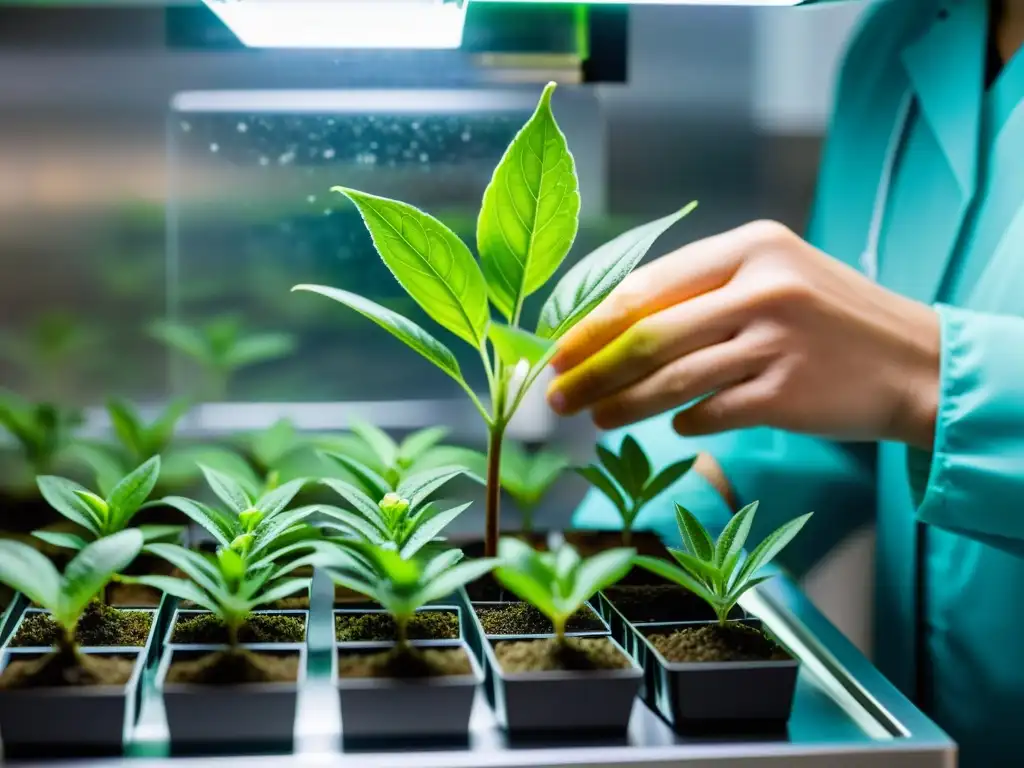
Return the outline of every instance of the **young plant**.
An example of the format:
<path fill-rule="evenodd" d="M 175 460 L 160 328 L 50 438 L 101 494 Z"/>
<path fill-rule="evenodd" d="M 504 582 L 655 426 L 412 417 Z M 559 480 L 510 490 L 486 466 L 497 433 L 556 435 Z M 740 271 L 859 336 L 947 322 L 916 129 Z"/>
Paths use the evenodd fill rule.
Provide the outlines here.
<path fill-rule="evenodd" d="M 20 331 L 0 329 L 0 360 L 20 369 L 24 376 L 24 388 L 46 399 L 62 400 L 75 394 L 75 375 L 81 373 L 94 359 L 94 353 L 102 340 L 102 334 L 85 318 L 76 316 L 62 309 L 45 310 L 33 318 L 27 329 Z"/>
<path fill-rule="evenodd" d="M 758 505 L 756 501 L 736 513 L 715 542 L 693 513 L 676 504 L 676 515 L 679 528 L 686 551 L 669 549 L 679 565 L 648 556 L 636 557 L 636 564 L 689 590 L 704 600 L 714 611 L 721 625 L 726 624 L 729 616 L 743 594 L 772 576 L 758 576 L 761 570 L 788 545 L 811 517 L 810 513 L 789 521 L 770 534 L 744 558 L 743 551 Z"/>
<path fill-rule="evenodd" d="M 257 498 L 253 497 L 239 482 L 230 476 L 207 467 L 201 468 L 212 491 L 225 506 L 227 511 L 187 498 L 175 496 L 162 499 L 160 503 L 173 507 L 206 530 L 221 548 L 233 551 L 244 559 L 265 558 L 297 543 L 317 537 L 317 531 L 304 523 L 306 519 L 319 510 L 317 505 L 288 510 L 288 506 L 307 481 L 298 479 L 285 484 Z"/>
<path fill-rule="evenodd" d="M 541 611 L 552 623 L 557 641 L 564 644 L 566 623 L 598 591 L 619 581 L 631 571 L 635 551 L 628 548 L 611 549 L 583 560 L 571 545 L 564 544 L 554 553 L 536 551 L 526 543 L 514 538 L 502 538 L 500 545 L 500 565 L 495 571 L 496 579 L 512 592 Z"/>
<path fill-rule="evenodd" d="M 211 612 L 221 620 L 227 628 L 230 648 L 234 651 L 239 649 L 238 633 L 254 609 L 287 598 L 309 588 L 311 579 L 294 577 L 295 571 L 313 564 L 313 555 L 295 558 L 284 558 L 285 554 L 311 550 L 303 544 L 292 545 L 289 552 L 267 553 L 260 557 L 246 557 L 234 548 L 220 547 L 214 556 L 205 555 L 176 545 L 158 543 L 147 547 L 146 552 L 161 558 L 182 572 L 188 579 L 166 576 L 143 576 L 132 578 L 130 582 L 153 587 L 182 600 L 190 601 Z"/>
<path fill-rule="evenodd" d="M 316 565 L 323 567 L 334 583 L 368 597 L 379 604 L 391 614 L 396 626 L 396 635 L 399 647 L 403 649 L 408 647 L 408 624 L 418 609 L 444 597 L 491 571 L 498 562 L 492 558 L 463 562 L 463 553 L 456 549 L 446 550 L 427 558 L 406 559 L 393 549 L 353 540 L 339 540 L 320 546 Z"/>
<path fill-rule="evenodd" d="M 150 328 L 151 335 L 175 351 L 190 359 L 203 371 L 205 379 L 205 396 L 213 400 L 222 400 L 226 395 L 231 378 L 240 370 L 257 364 L 284 357 L 293 351 L 296 342 L 291 335 L 279 333 L 245 333 L 241 320 L 233 315 L 223 315 L 197 327 L 166 320 L 157 321 Z"/>
<path fill-rule="evenodd" d="M 131 521 L 147 502 L 160 474 L 160 457 L 156 456 L 145 462 L 116 483 L 109 493 L 102 496 L 68 479 L 54 476 L 42 476 L 38 478 L 38 487 L 43 497 L 54 509 L 81 529 L 81 534 L 43 530 L 34 531 L 33 536 L 54 546 L 79 551 L 83 550 L 88 544 L 129 528 Z M 161 525 L 146 525 L 138 527 L 145 543 L 178 539 L 184 530 L 183 526 Z"/>
<path fill-rule="evenodd" d="M 78 656 L 74 638 L 78 622 L 89 603 L 101 595 L 112 578 L 135 560 L 144 545 L 141 531 L 128 529 L 97 540 L 84 547 L 70 562 L 62 575 L 46 557 L 33 548 L 19 542 L 0 540 L 0 581 L 49 612 L 63 631 L 56 654 L 60 664 L 72 663 Z"/>
<path fill-rule="evenodd" d="M 553 356 L 556 340 L 594 309 L 644 256 L 656 239 L 694 205 L 625 233 L 585 257 L 563 276 L 545 302 L 533 332 L 522 327 L 524 303 L 553 277 L 568 254 L 577 234 L 580 205 L 579 185 L 574 160 L 550 107 L 555 84 L 546 86 L 535 113 L 510 144 L 485 192 L 477 226 L 478 263 L 469 248 L 445 224 L 410 205 L 341 187 L 333 188 L 350 199 L 360 211 L 378 254 L 407 293 L 431 319 L 479 353 L 489 386 L 489 403 L 486 407 L 464 378 L 455 356 L 446 345 L 411 320 L 349 291 L 318 285 L 299 285 L 292 289 L 319 293 L 353 309 L 398 338 L 448 375 L 465 391 L 488 427 L 488 457 L 485 552 L 489 556 L 496 554 L 499 526 L 501 451 L 506 428 L 529 389 Z M 503 320 L 492 320 L 492 308 Z"/>
<path fill-rule="evenodd" d="M 350 427 L 352 440 L 346 445 L 345 454 L 373 470 L 394 490 L 405 477 L 417 470 L 418 465 L 431 462 L 431 457 L 444 447 L 439 445 L 448 435 L 449 429 L 442 427 L 431 427 L 412 433 L 399 443 L 378 427 L 365 422 L 354 422 Z"/>
<path fill-rule="evenodd" d="M 597 450 L 600 463 L 574 469 L 578 473 L 612 502 L 622 518 L 622 540 L 624 545 L 630 545 L 633 524 L 644 507 L 686 474 L 695 462 L 696 456 L 672 464 L 655 474 L 650 461 L 638 442 L 631 435 L 623 439 L 619 455 L 598 443 Z"/>
<path fill-rule="evenodd" d="M 469 507 L 469 503 L 442 510 L 426 500 L 439 488 L 465 471 L 459 467 L 444 467 L 411 475 L 403 480 L 396 491 L 388 491 L 379 477 L 369 480 L 377 483 L 378 501 L 355 486 L 340 479 L 326 478 L 320 481 L 340 495 L 351 509 L 323 506 L 318 509 L 328 520 L 326 527 L 339 528 L 349 537 L 354 536 L 372 545 L 389 545 L 406 558 L 411 558 L 440 535 L 444 528 Z"/>
<path fill-rule="evenodd" d="M 70 453 L 74 432 L 84 421 L 83 413 L 77 409 L 63 408 L 54 404 L 30 402 L 12 393 L 0 391 L 0 427 L 14 439 L 19 449 L 24 465 L 22 474 L 25 479 L 25 485 L 30 485 L 36 476 L 53 472 L 61 462 L 71 457 Z"/>

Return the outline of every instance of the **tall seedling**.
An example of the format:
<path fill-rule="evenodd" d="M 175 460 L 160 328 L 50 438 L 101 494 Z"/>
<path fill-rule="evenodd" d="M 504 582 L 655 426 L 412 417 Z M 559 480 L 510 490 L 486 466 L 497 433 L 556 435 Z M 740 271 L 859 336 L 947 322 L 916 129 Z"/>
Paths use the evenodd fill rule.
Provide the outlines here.
<path fill-rule="evenodd" d="M 489 432 L 485 554 L 496 555 L 499 525 L 501 451 L 506 428 L 523 399 L 554 353 L 555 342 L 594 308 L 630 272 L 664 231 L 690 211 L 695 204 L 622 234 L 580 261 L 561 279 L 544 304 L 533 333 L 520 326 L 525 301 L 551 279 L 568 254 L 577 233 L 581 197 L 574 161 L 550 107 L 554 84 L 546 86 L 535 113 L 510 144 L 485 192 L 476 230 L 479 263 L 466 245 L 443 223 L 410 205 L 341 187 L 335 187 L 358 207 L 378 253 L 401 285 L 432 320 L 478 351 L 489 384 L 489 408 L 465 381 L 456 358 L 446 345 L 409 319 L 353 293 L 320 285 L 298 285 L 294 289 L 324 294 L 366 316 L 429 360 L 462 386 L 481 415 Z M 502 321 L 492 320 L 492 309 L 496 310 Z"/>

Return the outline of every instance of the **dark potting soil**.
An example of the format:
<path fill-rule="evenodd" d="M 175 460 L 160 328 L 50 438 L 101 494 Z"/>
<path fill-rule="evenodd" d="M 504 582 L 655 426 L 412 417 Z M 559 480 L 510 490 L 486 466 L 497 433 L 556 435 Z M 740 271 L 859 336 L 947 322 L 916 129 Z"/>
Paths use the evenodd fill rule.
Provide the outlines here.
<path fill-rule="evenodd" d="M 299 654 L 282 655 L 255 653 L 244 650 L 215 652 L 194 660 L 171 663 L 166 678 L 167 683 L 176 684 L 227 685 L 249 683 L 295 683 L 298 679 Z"/>
<path fill-rule="evenodd" d="M 155 608 L 159 606 L 162 596 L 160 591 L 143 585 L 135 584 L 110 584 L 107 590 L 107 602 L 113 606 L 140 607 L 150 607 Z"/>
<path fill-rule="evenodd" d="M 567 638 L 561 643 L 553 638 L 547 639 L 519 641 L 506 641 L 497 643 L 493 649 L 504 672 L 515 673 L 553 671 L 574 671 L 624 669 L 631 667 L 631 663 L 619 649 L 607 638 Z"/>
<path fill-rule="evenodd" d="M 714 613 L 705 602 L 688 590 L 674 584 L 660 585 L 620 585 L 604 589 L 605 596 L 622 614 L 628 621 L 636 622 L 683 621 L 706 620 L 714 619 Z"/>
<path fill-rule="evenodd" d="M 65 651 L 60 651 L 32 660 L 10 662 L 0 676 L 0 690 L 59 687 L 97 686 L 101 685 L 122 686 L 130 679 L 134 668 L 134 660 L 120 657 L 100 657 Z"/>
<path fill-rule="evenodd" d="M 239 643 L 290 643 L 303 642 L 305 638 L 305 627 L 303 622 L 295 617 L 276 614 L 252 614 L 239 630 L 238 639 Z M 179 617 L 173 631 L 171 641 L 175 643 L 188 644 L 224 644 L 230 642 L 227 628 L 220 618 L 211 614 L 200 614 L 192 617 Z"/>
<path fill-rule="evenodd" d="M 395 640 L 395 622 L 389 614 L 381 613 L 366 613 L 364 614 L 344 614 L 336 616 L 335 625 L 337 641 L 388 641 Z M 415 614 L 409 623 L 407 629 L 408 639 L 414 640 L 456 639 L 459 637 L 459 622 L 457 614 L 445 611 L 424 611 Z"/>
<path fill-rule="evenodd" d="M 632 532 L 627 544 L 623 541 L 622 531 L 565 531 L 564 536 L 566 542 L 572 545 L 582 557 L 591 556 L 612 548 L 627 546 L 636 549 L 638 554 L 659 557 L 666 556 L 665 545 L 657 535 L 649 532 Z"/>
<path fill-rule="evenodd" d="M 731 623 L 724 626 L 717 624 L 709 624 L 681 629 L 669 634 L 649 635 L 648 640 L 668 662 L 745 661 L 789 660 L 790 656 L 779 646 L 758 629 L 737 623 Z"/>
<path fill-rule="evenodd" d="M 87 606 L 76 628 L 75 640 L 78 645 L 87 647 L 100 646 L 143 647 L 147 641 L 154 616 L 147 612 L 119 610 L 93 601 Z M 34 613 L 25 617 L 11 643 L 15 647 L 48 647 L 56 645 L 63 636 L 63 631 L 50 615 Z"/>
<path fill-rule="evenodd" d="M 473 606 L 487 635 L 519 635 L 550 634 L 554 631 L 550 620 L 534 606 L 520 602 L 498 607 L 482 606 Z M 571 632 L 600 631 L 607 629 L 602 621 L 588 606 L 584 606 L 567 621 L 566 631 Z"/>
<path fill-rule="evenodd" d="M 472 666 L 464 648 L 431 648 L 427 649 L 408 647 L 406 648 L 395 648 L 375 653 L 340 653 L 338 659 L 338 673 L 340 678 L 416 678 L 472 675 Z"/>

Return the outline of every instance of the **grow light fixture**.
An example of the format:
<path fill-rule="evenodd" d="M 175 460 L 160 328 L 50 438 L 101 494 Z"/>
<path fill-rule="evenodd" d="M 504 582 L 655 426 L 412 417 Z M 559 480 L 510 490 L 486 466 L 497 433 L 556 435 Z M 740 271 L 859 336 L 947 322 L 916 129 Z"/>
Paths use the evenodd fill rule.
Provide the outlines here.
<path fill-rule="evenodd" d="M 461 47 L 468 0 L 203 0 L 207 5 L 244 45 L 255 48 L 367 49 L 452 49 Z"/>

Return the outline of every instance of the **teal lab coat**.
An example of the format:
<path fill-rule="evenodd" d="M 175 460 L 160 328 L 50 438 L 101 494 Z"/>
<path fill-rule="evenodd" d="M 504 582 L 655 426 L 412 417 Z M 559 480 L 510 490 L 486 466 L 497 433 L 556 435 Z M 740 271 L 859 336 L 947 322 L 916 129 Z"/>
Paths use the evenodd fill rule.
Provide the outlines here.
<path fill-rule="evenodd" d="M 935 442 L 930 451 L 911 450 L 900 444 L 845 444 L 768 429 L 755 429 L 685 440 L 672 433 L 669 418 L 657 418 L 629 429 L 661 464 L 704 450 L 719 460 L 741 503 L 762 500 L 755 538 L 804 511 L 817 513 L 786 554 L 790 568 L 804 570 L 846 534 L 872 520 L 877 524 L 876 585 L 876 664 L 960 743 L 962 766 L 1024 765 L 1024 472 L 1024 53 L 1015 56 L 987 91 L 984 74 L 989 7 L 986 0 L 883 0 L 868 11 L 843 61 L 807 239 L 834 257 L 860 268 L 893 133 L 902 134 L 881 222 L 877 277 L 886 287 L 936 307 L 942 322 L 941 393 Z M 688 505 L 712 527 L 722 526 L 730 511 L 708 483 L 692 472 L 642 513 L 637 525 L 677 541 L 671 502 Z M 615 512 L 599 494 L 591 492 L 573 517 L 577 527 L 617 528 Z M 913 104 L 904 130 L 899 131 L 901 105 Z M 605 439 L 616 445 L 623 434 L 611 433 Z"/>

